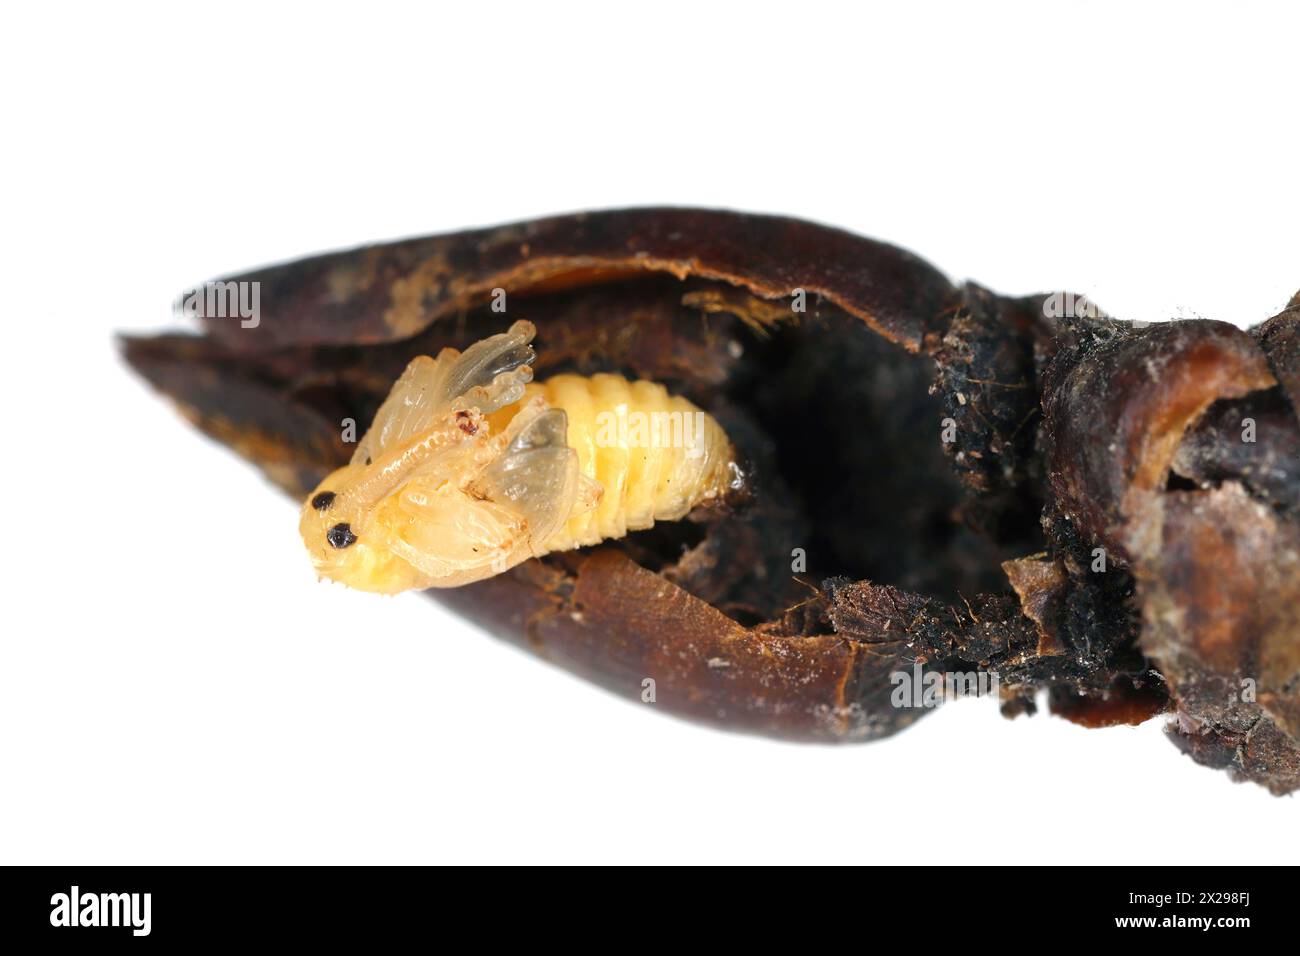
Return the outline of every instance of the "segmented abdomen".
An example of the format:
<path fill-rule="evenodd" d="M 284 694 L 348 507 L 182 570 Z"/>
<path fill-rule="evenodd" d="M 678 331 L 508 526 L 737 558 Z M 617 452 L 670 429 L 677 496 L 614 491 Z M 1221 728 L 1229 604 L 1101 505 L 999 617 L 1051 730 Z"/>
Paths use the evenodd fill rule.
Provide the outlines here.
<path fill-rule="evenodd" d="M 547 543 L 547 550 L 555 551 L 590 545 L 652 526 L 655 521 L 680 519 L 698 504 L 724 494 L 732 477 L 730 444 L 718 422 L 684 398 L 670 395 L 662 385 L 646 381 L 629 382 L 619 375 L 599 374 L 589 377 L 562 375 L 528 386 L 528 397 L 539 394 L 552 406 L 564 409 L 568 418 L 568 443 L 577 453 L 582 472 L 600 483 L 604 492 L 595 510 L 570 519 Z"/>

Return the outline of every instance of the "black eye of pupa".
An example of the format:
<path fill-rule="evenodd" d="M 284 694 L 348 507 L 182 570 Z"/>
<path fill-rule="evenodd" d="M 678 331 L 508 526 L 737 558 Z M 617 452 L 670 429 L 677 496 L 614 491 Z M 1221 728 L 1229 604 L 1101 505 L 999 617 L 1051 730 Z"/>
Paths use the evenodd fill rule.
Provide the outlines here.
<path fill-rule="evenodd" d="M 322 491 L 313 497 L 311 501 L 311 506 L 318 511 L 323 511 L 329 508 L 336 496 L 335 492 L 327 491 Z"/>
<path fill-rule="evenodd" d="M 330 545 L 337 549 L 347 548 L 357 540 L 357 536 L 352 532 L 348 523 L 339 523 L 329 529 L 326 536 Z"/>

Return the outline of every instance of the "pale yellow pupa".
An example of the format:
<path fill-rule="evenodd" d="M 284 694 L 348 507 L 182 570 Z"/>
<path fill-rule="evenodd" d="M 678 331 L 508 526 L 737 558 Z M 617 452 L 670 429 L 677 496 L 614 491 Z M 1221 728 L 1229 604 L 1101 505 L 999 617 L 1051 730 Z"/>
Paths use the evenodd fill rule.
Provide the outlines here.
<path fill-rule="evenodd" d="M 348 465 L 327 476 L 303 505 L 299 530 L 318 574 L 362 590 L 391 594 L 412 589 L 458 586 L 498 574 L 529 558 L 593 544 L 652 526 L 656 521 L 680 519 L 700 503 L 719 497 L 738 480 L 733 450 L 723 430 L 711 416 L 657 384 L 608 374 L 555 376 L 543 383 L 531 383 L 533 325 L 523 321 L 460 352 L 454 349 L 414 359 L 394 385 Z"/>

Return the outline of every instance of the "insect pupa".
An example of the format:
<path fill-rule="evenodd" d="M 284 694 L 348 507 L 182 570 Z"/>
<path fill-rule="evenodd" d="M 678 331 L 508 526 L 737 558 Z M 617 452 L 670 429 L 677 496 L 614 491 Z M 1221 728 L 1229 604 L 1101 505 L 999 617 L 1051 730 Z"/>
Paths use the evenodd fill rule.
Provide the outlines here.
<path fill-rule="evenodd" d="M 390 594 L 412 589 L 459 586 L 498 574 L 530 558 L 591 545 L 683 516 L 730 489 L 737 473 L 732 446 L 714 418 L 658 384 L 610 374 L 558 376 L 532 383 L 534 325 L 523 320 L 465 350 L 445 349 L 435 358 L 420 356 L 411 361 L 386 398 L 348 465 L 333 472 L 308 497 L 301 511 L 300 532 L 318 574 L 359 589 Z"/>

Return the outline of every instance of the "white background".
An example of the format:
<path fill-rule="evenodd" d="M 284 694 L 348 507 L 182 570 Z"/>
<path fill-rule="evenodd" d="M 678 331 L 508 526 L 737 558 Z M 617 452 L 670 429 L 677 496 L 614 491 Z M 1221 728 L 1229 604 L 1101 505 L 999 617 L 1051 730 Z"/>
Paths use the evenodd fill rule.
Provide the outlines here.
<path fill-rule="evenodd" d="M 990 701 L 959 702 L 882 744 L 837 748 L 788 745 L 701 729 L 607 695 L 455 620 L 418 594 L 386 600 L 315 582 L 296 534 L 296 509 L 248 466 L 196 434 L 116 360 L 112 333 L 169 326 L 171 298 L 186 285 L 224 272 L 341 246 L 584 208 L 657 202 L 791 213 L 911 247 L 949 273 L 1013 294 L 1062 287 L 1086 292 L 1116 315 L 1145 319 L 1200 315 L 1251 324 L 1276 312 L 1300 284 L 1300 138 L 1295 14 L 1248 5 L 916 5 L 885 14 L 811 4 L 694 4 L 454 6 L 438 9 L 219 4 L 206 13 L 114 5 L 6 13 L 0 71 L 4 101 L 3 201 L 5 469 L 3 638 L 0 647 L 0 862 L 78 863 L 452 861 L 1295 862 L 1297 804 L 1195 765 L 1162 739 L 1160 725 L 1089 732 L 1048 716 L 1004 722 Z"/>

